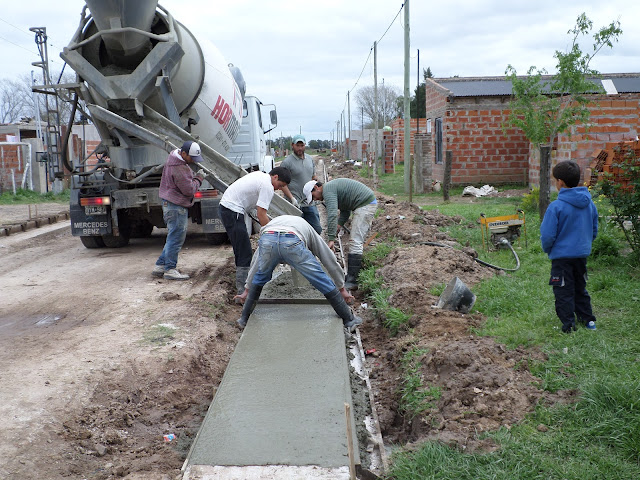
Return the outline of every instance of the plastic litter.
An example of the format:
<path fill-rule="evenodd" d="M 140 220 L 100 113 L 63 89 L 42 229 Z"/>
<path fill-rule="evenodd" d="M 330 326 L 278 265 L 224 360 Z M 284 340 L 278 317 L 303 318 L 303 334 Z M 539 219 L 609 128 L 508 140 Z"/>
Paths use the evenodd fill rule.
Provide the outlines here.
<path fill-rule="evenodd" d="M 167 443 L 171 442 L 172 441 L 176 438 L 176 435 L 174 434 L 165 434 L 163 437 L 164 441 Z"/>

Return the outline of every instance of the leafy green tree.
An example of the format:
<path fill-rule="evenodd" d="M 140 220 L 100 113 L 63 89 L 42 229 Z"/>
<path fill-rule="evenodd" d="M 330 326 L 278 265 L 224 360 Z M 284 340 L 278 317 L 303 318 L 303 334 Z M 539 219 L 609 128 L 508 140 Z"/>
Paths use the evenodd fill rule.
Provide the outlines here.
<path fill-rule="evenodd" d="M 602 88 L 595 84 L 592 80 L 599 73 L 590 67 L 591 61 L 604 46 L 611 48 L 622 33 L 619 21 L 612 22 L 608 25 L 599 29 L 593 36 L 593 44 L 591 53 L 584 53 L 579 44 L 580 38 L 591 33 L 594 24 L 583 12 L 577 19 L 575 26 L 566 33 L 573 35 L 571 46 L 568 52 L 556 51 L 553 57 L 557 59 L 556 74 L 548 77 L 545 70 L 530 66 L 526 77 L 518 77 L 515 68 L 508 64 L 505 74 L 512 84 L 512 99 L 510 115 L 506 124 L 519 128 L 532 143 L 540 149 L 540 190 L 539 211 L 542 219 L 550 201 L 550 171 L 549 152 L 558 134 L 565 132 L 573 125 L 579 122 L 588 127 L 590 113 L 588 105 L 593 99 L 588 95 L 601 92 Z"/>
<path fill-rule="evenodd" d="M 615 214 L 612 219 L 620 228 L 633 251 L 640 256 L 640 218 L 638 214 L 640 210 L 640 158 L 636 155 L 636 151 L 632 145 L 620 144 L 615 149 L 616 155 L 611 166 L 619 172 L 615 175 L 605 172 L 602 179 L 596 184 L 596 191 L 607 197 L 613 208 Z"/>
<path fill-rule="evenodd" d="M 423 77 L 425 82 L 421 83 L 415 88 L 413 97 L 411 97 L 410 104 L 410 112 L 411 118 L 426 118 L 426 95 L 425 91 L 426 87 L 425 83 L 427 78 L 434 78 L 429 66 L 425 71 L 423 68 Z"/>

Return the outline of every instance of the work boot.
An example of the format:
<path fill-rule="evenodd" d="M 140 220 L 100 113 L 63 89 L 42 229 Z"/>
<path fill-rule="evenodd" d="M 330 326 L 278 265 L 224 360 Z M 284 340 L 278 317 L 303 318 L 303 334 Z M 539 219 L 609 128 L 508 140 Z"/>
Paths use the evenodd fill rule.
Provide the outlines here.
<path fill-rule="evenodd" d="M 362 254 L 348 254 L 347 267 L 347 274 L 345 280 L 345 288 L 349 290 L 358 288 L 357 282 L 358 276 L 361 269 L 362 261 Z"/>
<path fill-rule="evenodd" d="M 245 289 L 245 285 L 248 274 L 250 267 L 236 267 L 236 282 L 237 294 L 239 295 L 243 293 Z"/>
<path fill-rule="evenodd" d="M 251 283 L 247 297 L 244 304 L 241 316 L 237 321 L 237 323 L 240 327 L 244 329 L 250 316 L 254 309 L 260 296 L 263 286 L 259 286 Z"/>
<path fill-rule="evenodd" d="M 362 324 L 362 320 L 359 316 L 355 315 L 349 306 L 348 306 L 337 288 L 324 295 L 327 299 L 338 316 L 342 318 L 344 327 L 350 332 L 358 325 Z"/>

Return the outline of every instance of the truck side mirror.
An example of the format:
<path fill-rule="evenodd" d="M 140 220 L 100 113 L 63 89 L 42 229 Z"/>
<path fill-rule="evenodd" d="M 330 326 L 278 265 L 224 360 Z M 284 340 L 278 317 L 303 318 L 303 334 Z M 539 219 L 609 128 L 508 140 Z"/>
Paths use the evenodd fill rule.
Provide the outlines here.
<path fill-rule="evenodd" d="M 270 113 L 270 123 L 275 126 L 276 124 L 277 126 L 277 114 L 276 110 L 271 110 Z"/>

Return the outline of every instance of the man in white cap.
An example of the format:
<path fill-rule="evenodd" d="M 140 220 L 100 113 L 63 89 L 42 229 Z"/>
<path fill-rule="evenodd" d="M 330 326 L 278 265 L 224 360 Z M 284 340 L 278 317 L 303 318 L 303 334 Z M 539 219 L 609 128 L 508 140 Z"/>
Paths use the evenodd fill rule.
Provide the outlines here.
<path fill-rule="evenodd" d="M 181 273 L 176 269 L 179 253 L 186 238 L 188 210 L 194 203 L 194 195 L 200 187 L 205 176 L 204 170 L 200 169 L 195 175 L 189 165 L 202 161 L 200 146 L 196 142 L 186 141 L 182 147 L 171 152 L 163 168 L 159 191 L 159 195 L 162 201 L 163 217 L 168 229 L 165 245 L 163 250 L 156 262 L 152 275 L 169 280 L 187 280 L 190 276 Z"/>
<path fill-rule="evenodd" d="M 302 216 L 314 229 L 319 235 L 322 231 L 317 207 L 312 203 L 307 203 L 303 194 L 303 186 L 308 181 L 317 179 L 315 172 L 315 166 L 312 157 L 305 153 L 306 141 L 304 135 L 298 134 L 293 137 L 292 142 L 292 153 L 282 161 L 281 166 L 287 168 L 291 173 L 291 181 L 287 189 L 283 189 L 284 194 L 294 206 L 298 207 L 302 212 Z"/>
<path fill-rule="evenodd" d="M 377 207 L 377 201 L 374 192 L 364 184 L 355 180 L 347 178 L 338 178 L 327 182 L 324 186 L 321 182 L 311 181 L 307 182 L 303 188 L 303 192 L 309 203 L 311 200 L 324 201 L 327 213 L 327 234 L 329 248 L 333 249 L 335 239 L 339 230 L 347 221 L 353 211 L 349 244 L 347 274 L 344 286 L 348 289 L 357 288 L 357 279 L 361 268 L 364 243 L 371 226 Z"/>
<path fill-rule="evenodd" d="M 289 215 L 280 215 L 262 227 L 258 247 L 253 258 L 244 291 L 237 299 L 245 301 L 241 317 L 237 322 L 240 327 L 244 328 L 259 298 L 264 285 L 271 280 L 274 268 L 280 263 L 286 263 L 299 272 L 316 288 L 325 296 L 338 316 L 342 318 L 344 327 L 350 331 L 362 323 L 362 319 L 354 314 L 346 303 L 353 301 L 353 297 L 344 287 L 344 272 L 338 263 L 335 255 L 314 229 L 301 217 Z M 324 271 L 323 266 L 327 269 L 328 274 Z"/>

